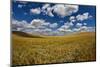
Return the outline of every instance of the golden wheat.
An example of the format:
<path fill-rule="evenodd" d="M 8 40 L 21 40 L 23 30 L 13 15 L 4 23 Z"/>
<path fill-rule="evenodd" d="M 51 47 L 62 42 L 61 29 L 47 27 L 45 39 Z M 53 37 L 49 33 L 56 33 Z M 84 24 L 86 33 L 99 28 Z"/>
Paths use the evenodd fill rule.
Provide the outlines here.
<path fill-rule="evenodd" d="M 88 33 L 84 32 L 86 33 L 80 33 L 75 35 L 63 36 L 45 36 L 41 38 L 40 36 L 40 38 L 36 38 L 22 37 L 15 34 L 13 34 L 12 39 L 12 45 L 13 51 L 12 56 L 13 54 L 12 58 L 13 62 L 12 60 L 13 65 L 18 65 L 35 64 L 42 64 L 55 63 L 72 62 L 91 61 L 95 61 L 96 59 L 96 50 L 95 37 L 95 33 Z"/>

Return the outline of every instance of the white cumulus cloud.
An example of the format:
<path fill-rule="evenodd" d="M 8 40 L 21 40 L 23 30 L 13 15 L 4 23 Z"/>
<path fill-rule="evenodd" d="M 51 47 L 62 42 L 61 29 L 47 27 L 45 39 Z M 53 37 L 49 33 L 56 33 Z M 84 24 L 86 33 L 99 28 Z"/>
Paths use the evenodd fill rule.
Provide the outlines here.
<path fill-rule="evenodd" d="M 76 20 L 75 16 L 71 16 L 69 19 L 71 22 L 75 22 Z"/>
<path fill-rule="evenodd" d="M 42 10 L 44 10 L 48 8 L 49 6 L 50 8 L 50 4 L 44 4 L 42 8 Z"/>
<path fill-rule="evenodd" d="M 77 12 L 79 7 L 77 6 L 79 5 L 69 5 L 61 4 L 57 4 L 53 6 L 53 12 L 62 17 L 68 16 L 72 14 Z"/>
<path fill-rule="evenodd" d="M 44 4 L 42 7 L 41 12 L 42 12 L 47 15 L 53 17 L 54 17 L 53 13 L 52 12 L 53 9 L 52 8 L 50 5 L 51 4 Z"/>
<path fill-rule="evenodd" d="M 90 13 L 87 12 L 85 13 L 81 14 L 83 15 L 80 14 L 76 16 L 77 20 L 80 21 L 81 21 L 91 18 L 92 16 L 88 14 Z"/>
<path fill-rule="evenodd" d="M 48 6 L 46 14 L 49 16 L 54 17 L 53 12 L 52 14 L 52 9 L 53 8 L 49 7 Z"/>
<path fill-rule="evenodd" d="M 73 28 L 73 32 L 95 32 L 95 27 L 82 26 L 79 28 Z"/>
<path fill-rule="evenodd" d="M 33 9 L 34 8 L 30 9 L 30 12 L 34 14 L 40 14 L 41 13 L 41 9 L 39 8 L 35 8 Z"/>
<path fill-rule="evenodd" d="M 18 4 L 18 8 L 22 8 L 23 6 L 24 5 Z"/>
<path fill-rule="evenodd" d="M 48 26 L 50 25 L 50 22 L 46 22 L 45 20 L 41 19 L 33 19 L 30 24 L 33 26 L 37 27 L 37 28 L 45 26 L 43 27 Z"/>
<path fill-rule="evenodd" d="M 81 32 L 95 32 L 95 27 L 92 27 L 82 26 L 80 29 Z"/>
<path fill-rule="evenodd" d="M 28 24 L 25 20 L 21 21 L 16 20 L 12 20 L 12 30 L 16 31 L 20 31 L 24 29 L 27 25 Z"/>
<path fill-rule="evenodd" d="M 87 25 L 87 23 L 83 23 L 83 25 Z"/>
<path fill-rule="evenodd" d="M 76 13 L 78 11 L 79 7 L 78 5 L 70 5 L 60 4 L 56 4 L 52 6 L 49 4 L 45 4 L 40 8 L 41 7 L 29 9 L 31 10 L 29 11 L 35 14 L 39 14 L 42 13 L 49 16 L 54 17 L 54 13 L 63 18 L 63 17 L 71 15 L 74 13 Z"/>
<path fill-rule="evenodd" d="M 77 22 L 76 27 L 80 28 L 83 24 L 82 23 L 78 23 Z"/>
<path fill-rule="evenodd" d="M 55 28 L 59 25 L 57 23 L 54 23 L 49 25 L 51 28 Z"/>
<path fill-rule="evenodd" d="M 73 25 L 73 23 L 71 22 L 67 22 L 59 28 L 57 30 L 62 34 L 63 31 L 63 35 L 64 34 L 72 32 L 71 28 Z"/>

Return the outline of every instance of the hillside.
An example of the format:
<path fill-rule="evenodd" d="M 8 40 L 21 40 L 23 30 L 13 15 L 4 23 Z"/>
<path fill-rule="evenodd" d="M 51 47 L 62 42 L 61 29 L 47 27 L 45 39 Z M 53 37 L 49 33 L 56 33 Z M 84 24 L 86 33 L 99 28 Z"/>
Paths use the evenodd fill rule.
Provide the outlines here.
<path fill-rule="evenodd" d="M 21 37 L 34 38 L 41 38 L 43 36 L 29 34 L 24 32 L 18 31 L 14 31 L 12 32 L 14 36 L 15 35 Z"/>
<path fill-rule="evenodd" d="M 68 35 L 64 36 L 46 36 L 42 38 L 40 37 L 41 38 L 34 37 L 32 34 L 32 38 L 30 38 L 31 36 L 28 37 L 29 34 L 24 33 L 20 32 L 13 32 L 12 41 L 13 54 L 12 59 L 14 61 L 12 61 L 14 65 L 18 65 L 35 64 L 41 64 L 58 63 L 63 63 L 74 62 L 91 61 L 95 61 L 96 59 L 96 46 L 95 33 L 93 32 L 89 32 L 79 33 L 67 36 Z"/>

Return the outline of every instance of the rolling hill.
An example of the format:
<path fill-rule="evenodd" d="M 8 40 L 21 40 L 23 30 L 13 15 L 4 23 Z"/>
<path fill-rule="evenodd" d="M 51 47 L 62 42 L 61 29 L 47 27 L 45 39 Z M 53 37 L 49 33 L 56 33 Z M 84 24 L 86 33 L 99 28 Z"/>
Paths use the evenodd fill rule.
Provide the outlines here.
<path fill-rule="evenodd" d="M 12 32 L 14 36 L 15 35 L 22 37 L 33 38 L 41 38 L 43 36 L 38 35 L 34 35 L 23 32 L 19 31 L 14 31 Z"/>
<path fill-rule="evenodd" d="M 44 64 L 57 63 L 61 63 L 78 62 L 91 61 L 95 61 L 96 59 L 96 43 L 95 32 L 85 32 L 77 33 L 72 35 L 66 36 L 68 35 L 64 36 L 47 36 L 39 37 L 41 36 L 32 35 L 21 32 L 12 32 L 12 50 L 13 48 L 12 58 L 13 62 L 12 60 L 13 65 L 18 65 L 39 64 Z"/>

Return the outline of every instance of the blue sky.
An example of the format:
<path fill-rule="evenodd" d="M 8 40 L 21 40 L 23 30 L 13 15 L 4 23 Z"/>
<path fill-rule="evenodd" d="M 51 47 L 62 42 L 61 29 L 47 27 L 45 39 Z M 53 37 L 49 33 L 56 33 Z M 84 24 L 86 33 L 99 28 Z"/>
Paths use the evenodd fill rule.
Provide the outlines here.
<path fill-rule="evenodd" d="M 63 4 L 47 3 L 31 2 L 14 1 L 12 4 L 12 22 L 13 26 L 15 26 L 17 27 L 14 27 L 14 31 L 15 29 L 16 28 L 18 30 L 28 32 L 35 33 L 33 32 L 41 34 L 42 33 L 48 35 L 53 35 L 55 34 L 59 35 L 57 34 L 63 35 L 68 33 L 77 32 L 95 32 L 96 16 L 96 8 L 95 6 L 83 5 L 77 5 Z M 43 29 L 47 31 L 43 31 L 41 32 L 39 31 Z M 29 27 L 31 27 L 31 28 L 30 30 Z M 33 28 L 34 26 L 34 29 L 31 29 Z M 25 26 L 26 23 L 26 28 Z M 37 31 L 34 31 L 35 30 Z M 56 30 L 56 33 L 55 32 Z M 54 33 L 51 33 L 52 32 Z"/>

